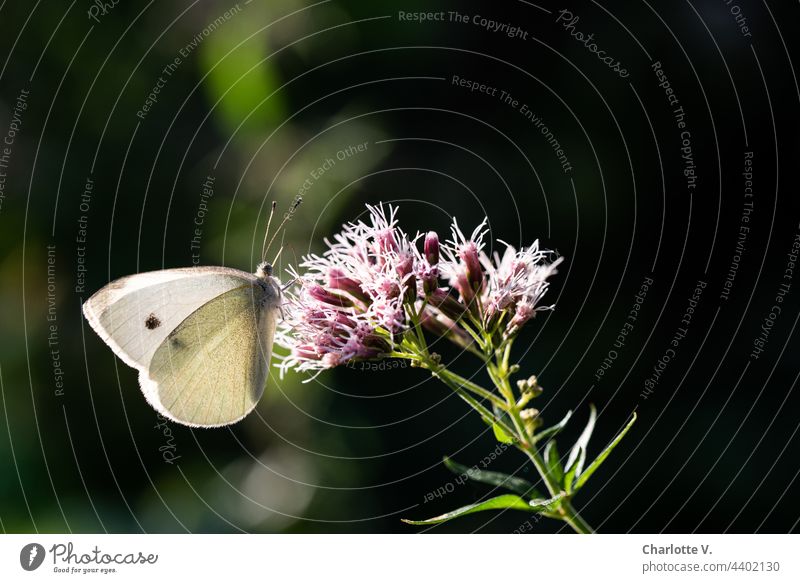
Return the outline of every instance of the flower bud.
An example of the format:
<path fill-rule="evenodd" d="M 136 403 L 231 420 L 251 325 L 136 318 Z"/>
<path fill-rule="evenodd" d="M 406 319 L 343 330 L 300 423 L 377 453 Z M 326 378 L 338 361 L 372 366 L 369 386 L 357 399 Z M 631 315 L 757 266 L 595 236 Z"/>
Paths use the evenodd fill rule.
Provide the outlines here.
<path fill-rule="evenodd" d="M 431 293 L 428 297 L 429 304 L 437 308 L 445 315 L 454 320 L 458 320 L 465 314 L 465 307 L 461 304 L 443 288 L 438 288 Z"/>
<path fill-rule="evenodd" d="M 477 245 L 473 241 L 469 241 L 460 247 L 458 253 L 465 270 L 466 282 L 469 287 L 473 292 L 477 292 L 481 291 L 483 283 L 483 269 L 481 264 Z"/>
<path fill-rule="evenodd" d="M 434 334 L 449 339 L 457 345 L 465 349 L 470 346 L 473 342 L 471 337 L 451 319 L 440 313 L 436 313 L 429 308 L 426 308 L 421 315 L 420 321 L 422 326 Z"/>
<path fill-rule="evenodd" d="M 424 265 L 418 268 L 419 270 L 418 275 L 423 285 L 423 292 L 427 295 L 433 292 L 439 288 L 439 270 L 438 266 Z"/>
<path fill-rule="evenodd" d="M 451 278 L 451 282 L 458 291 L 462 302 L 466 308 L 476 315 L 478 314 L 478 308 L 476 300 L 476 290 L 470 282 L 468 274 L 462 263 L 458 268 L 460 270 L 456 273 L 454 278 Z"/>
<path fill-rule="evenodd" d="M 399 258 L 395 269 L 401 281 L 405 287 L 405 293 L 404 297 L 406 302 L 412 302 L 416 300 L 417 294 L 417 285 L 414 273 L 414 258 L 409 254 L 402 254 Z"/>
<path fill-rule="evenodd" d="M 424 251 L 425 257 L 429 265 L 433 266 L 438 264 L 439 260 L 439 238 L 437 232 L 431 231 L 426 234 L 424 245 Z"/>
<path fill-rule="evenodd" d="M 344 296 L 333 293 L 322 286 L 318 284 L 311 284 L 306 287 L 306 290 L 311 298 L 321 303 L 342 308 L 354 306 L 352 300 Z"/>
<path fill-rule="evenodd" d="M 523 424 L 529 435 L 532 435 L 543 423 L 538 410 L 533 408 L 521 410 L 520 413 L 520 417 L 523 422 Z"/>
<path fill-rule="evenodd" d="M 363 302 L 369 303 L 369 299 L 362 289 L 358 282 L 348 277 L 341 269 L 333 267 L 329 270 L 327 276 L 327 287 L 333 290 L 340 290 L 348 293 Z"/>
<path fill-rule="evenodd" d="M 520 393 L 532 393 L 532 397 L 536 397 L 543 393 L 543 389 L 538 385 L 538 381 L 537 376 L 533 375 L 526 379 L 517 381 L 517 385 Z"/>
<path fill-rule="evenodd" d="M 526 405 L 530 400 L 537 397 L 542 394 L 543 390 L 538 384 L 537 376 L 533 375 L 527 379 L 517 381 L 517 386 L 521 395 L 517 402 L 517 406 L 522 407 Z"/>

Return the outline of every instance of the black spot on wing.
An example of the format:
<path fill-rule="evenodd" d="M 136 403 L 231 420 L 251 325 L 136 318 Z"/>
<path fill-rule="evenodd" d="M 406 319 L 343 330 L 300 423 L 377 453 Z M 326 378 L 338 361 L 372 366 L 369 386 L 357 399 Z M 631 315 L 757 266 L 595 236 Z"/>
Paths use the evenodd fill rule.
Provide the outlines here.
<path fill-rule="evenodd" d="M 150 330 L 158 328 L 162 324 L 159 318 L 155 316 L 152 312 L 147 318 L 144 323 L 146 328 Z"/>

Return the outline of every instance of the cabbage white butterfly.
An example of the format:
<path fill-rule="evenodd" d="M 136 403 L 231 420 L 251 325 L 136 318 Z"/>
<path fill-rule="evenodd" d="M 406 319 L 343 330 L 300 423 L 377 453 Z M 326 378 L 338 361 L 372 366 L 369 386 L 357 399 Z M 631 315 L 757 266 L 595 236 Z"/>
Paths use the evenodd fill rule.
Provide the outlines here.
<path fill-rule="evenodd" d="M 126 364 L 138 370 L 140 387 L 148 403 L 164 416 L 181 424 L 196 427 L 217 427 L 235 423 L 251 412 L 263 394 L 268 374 L 276 325 L 281 309 L 281 288 L 270 263 L 262 261 L 254 274 L 225 267 L 196 267 L 169 269 L 132 275 L 113 281 L 101 289 L 83 304 L 83 313 L 94 330 Z M 297 198 L 281 224 L 282 227 L 300 203 Z M 265 233 L 262 258 L 267 249 Z"/>

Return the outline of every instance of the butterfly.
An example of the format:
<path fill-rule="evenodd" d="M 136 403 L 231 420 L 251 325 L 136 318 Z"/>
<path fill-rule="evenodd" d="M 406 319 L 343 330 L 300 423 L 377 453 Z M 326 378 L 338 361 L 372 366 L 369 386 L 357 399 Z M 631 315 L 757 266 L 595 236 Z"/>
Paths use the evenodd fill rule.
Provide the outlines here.
<path fill-rule="evenodd" d="M 220 427 L 238 422 L 253 410 L 263 394 L 267 379 L 277 321 L 281 314 L 281 283 L 273 274 L 273 264 L 263 261 L 268 247 L 265 233 L 261 262 L 254 274 L 226 267 L 208 266 L 168 269 L 131 275 L 111 282 L 90 297 L 83 305 L 83 313 L 94 330 L 122 361 L 139 371 L 139 384 L 147 402 L 163 416 L 181 424 L 194 427 Z M 299 197 L 284 218 L 282 227 L 300 203 Z M 267 233 L 275 207 L 273 202 Z"/>

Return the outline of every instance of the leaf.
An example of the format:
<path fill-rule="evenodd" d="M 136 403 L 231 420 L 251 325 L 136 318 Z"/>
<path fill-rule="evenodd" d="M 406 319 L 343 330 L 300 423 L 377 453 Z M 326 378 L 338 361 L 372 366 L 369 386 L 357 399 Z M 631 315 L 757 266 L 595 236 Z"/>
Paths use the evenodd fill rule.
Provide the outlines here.
<path fill-rule="evenodd" d="M 472 480 L 478 482 L 506 488 L 528 499 L 540 498 L 541 495 L 529 481 L 523 479 L 498 472 L 478 470 L 477 468 L 470 468 L 462 465 L 454 461 L 447 457 L 444 457 L 443 462 L 448 469 L 455 473 L 463 475 Z"/>
<path fill-rule="evenodd" d="M 514 442 L 513 437 L 508 434 L 500 425 L 496 423 L 492 423 L 492 427 L 495 437 L 498 441 L 506 444 L 510 444 Z"/>
<path fill-rule="evenodd" d="M 494 435 L 498 442 L 509 444 L 514 443 L 514 437 L 512 436 L 496 422 L 492 421 L 492 428 Z M 505 416 L 505 411 L 500 408 L 496 403 L 492 403 L 492 409 L 496 419 L 503 420 Z"/>
<path fill-rule="evenodd" d="M 590 416 L 586 426 L 571 450 L 569 456 L 565 465 L 566 469 L 566 474 L 564 484 L 568 492 L 572 492 L 572 484 L 575 477 L 580 475 L 582 471 L 586 456 L 587 447 L 595 425 L 596 417 L 596 409 L 594 405 L 590 405 Z"/>
<path fill-rule="evenodd" d="M 579 490 L 591 476 L 596 471 L 622 439 L 633 425 L 637 418 L 636 412 L 634 412 L 630 421 L 614 439 L 595 459 L 586 469 L 584 472 L 579 475 L 574 487 L 575 491 Z"/>
<path fill-rule="evenodd" d="M 540 432 L 533 436 L 533 442 L 534 444 L 540 441 L 542 441 L 555 436 L 558 433 L 565 427 L 572 415 L 572 411 L 568 411 L 564 418 L 557 424 Z"/>
<path fill-rule="evenodd" d="M 558 454 L 555 440 L 551 440 L 546 444 L 544 452 L 544 458 L 547 465 L 547 468 L 550 474 L 559 484 L 563 484 L 564 470 L 561 464 L 559 452 Z"/>
<path fill-rule="evenodd" d="M 504 494 L 484 501 L 459 508 L 455 510 L 426 520 L 414 521 L 415 520 L 402 519 L 404 523 L 421 526 L 437 524 L 462 516 L 474 513 L 488 510 L 507 509 L 530 511 L 538 511 L 528 501 L 514 494 Z"/>

